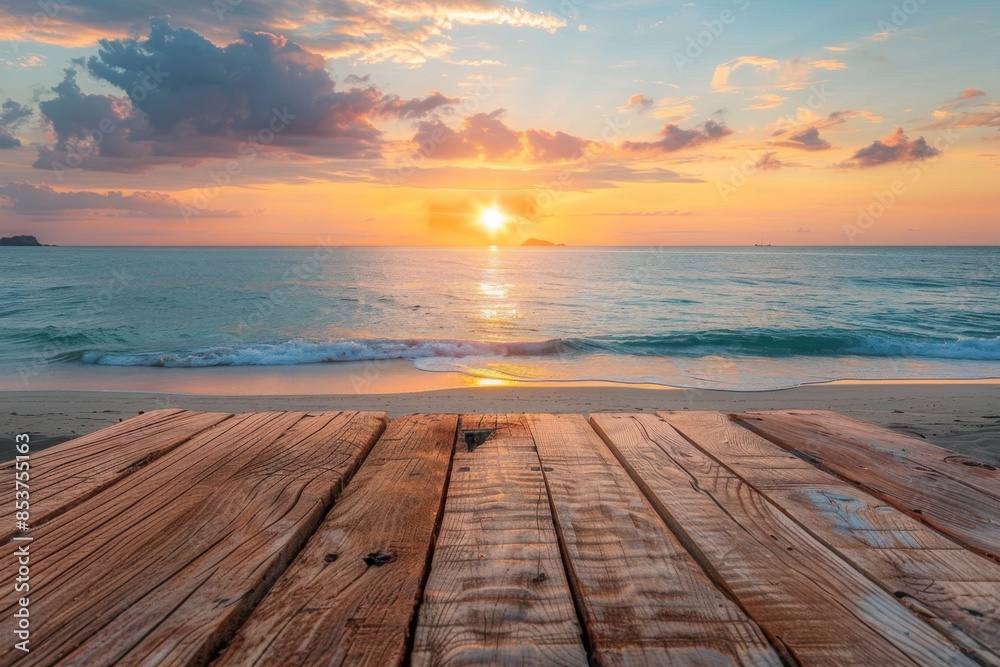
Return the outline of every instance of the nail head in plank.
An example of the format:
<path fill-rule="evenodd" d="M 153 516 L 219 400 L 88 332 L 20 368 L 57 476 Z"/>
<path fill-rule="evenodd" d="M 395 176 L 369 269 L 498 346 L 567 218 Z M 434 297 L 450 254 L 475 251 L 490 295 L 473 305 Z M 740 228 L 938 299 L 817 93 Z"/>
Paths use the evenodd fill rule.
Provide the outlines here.
<path fill-rule="evenodd" d="M 538 458 L 522 416 L 462 415 L 459 428 L 463 431 L 493 429 L 493 435 L 470 451 L 462 437 L 456 444 L 445 507 L 429 576 L 418 615 L 411 663 L 416 666 L 483 664 L 506 665 L 583 665 L 588 664 L 570 591 L 566 581 Z"/>
<path fill-rule="evenodd" d="M 234 417 L 225 429 L 205 431 L 137 472 L 40 527 L 34 534 L 32 592 L 33 647 L 17 664 L 105 664 L 117 661 L 166 665 L 203 664 L 230 637 L 318 525 L 341 485 L 348 479 L 385 427 L 384 413 L 328 413 L 309 418 L 301 413 L 254 413 Z M 0 646 L 0 662 L 13 660 L 11 644 Z M 0 550 L 5 576 L 9 573 L 10 553 Z"/>
<path fill-rule="evenodd" d="M 427 570 L 457 428 L 456 415 L 415 415 L 393 420 L 332 510 L 298 556 L 246 622 L 213 667 L 232 665 L 398 665 L 403 660 L 410 628 Z"/>
<path fill-rule="evenodd" d="M 529 415 L 527 419 L 541 460 L 566 558 L 596 660 L 601 664 L 733 664 L 778 665 L 782 663 L 757 625 L 717 588 L 670 531 L 588 423 L 579 415 Z"/>

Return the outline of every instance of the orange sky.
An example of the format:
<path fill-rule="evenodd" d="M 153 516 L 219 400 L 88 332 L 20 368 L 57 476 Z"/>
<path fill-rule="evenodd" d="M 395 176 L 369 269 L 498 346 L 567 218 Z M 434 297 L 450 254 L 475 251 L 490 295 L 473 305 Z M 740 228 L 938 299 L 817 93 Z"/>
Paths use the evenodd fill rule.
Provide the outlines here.
<path fill-rule="evenodd" d="M 518 245 L 531 236 L 569 245 L 899 245 L 1000 244 L 998 173 L 1000 166 L 1000 86 L 997 6 L 977 0 L 925 6 L 902 19 L 881 6 L 853 0 L 802 17 L 787 0 L 761 8 L 742 0 L 720 0 L 701 4 L 639 3 L 626 9 L 599 1 L 557 10 L 543 2 L 495 3 L 479 0 L 400 4 L 357 0 L 351 17 L 328 8 L 304 24 L 290 6 L 228 12 L 222 23 L 203 7 L 179 6 L 169 19 L 144 19 L 156 11 L 138 1 L 131 19 L 96 3 L 39 22 L 14 0 L 0 14 L 15 31 L 0 99 L 0 234 L 31 234 L 60 245 Z M 499 232 L 483 225 L 482 213 L 494 207 L 506 218 Z"/>

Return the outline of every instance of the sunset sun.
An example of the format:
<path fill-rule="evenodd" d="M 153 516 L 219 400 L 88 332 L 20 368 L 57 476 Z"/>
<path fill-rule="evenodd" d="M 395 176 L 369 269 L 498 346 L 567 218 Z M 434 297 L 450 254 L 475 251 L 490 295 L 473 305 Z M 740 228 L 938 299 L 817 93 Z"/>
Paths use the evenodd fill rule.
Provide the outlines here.
<path fill-rule="evenodd" d="M 483 212 L 480 219 L 481 224 L 488 230 L 494 233 L 500 231 L 504 226 L 507 221 L 507 217 L 500 210 L 495 207 L 491 207 Z"/>

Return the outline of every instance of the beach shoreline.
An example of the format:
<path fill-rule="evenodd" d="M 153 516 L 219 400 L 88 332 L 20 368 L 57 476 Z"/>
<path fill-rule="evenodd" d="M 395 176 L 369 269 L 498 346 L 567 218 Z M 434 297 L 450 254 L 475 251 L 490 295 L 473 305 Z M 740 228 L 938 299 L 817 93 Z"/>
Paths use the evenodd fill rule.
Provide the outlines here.
<path fill-rule="evenodd" d="M 308 391 L 298 394 L 224 394 L 135 391 L 40 389 L 0 391 L 0 453 L 9 459 L 16 433 L 31 433 L 35 450 L 89 433 L 150 410 L 169 408 L 231 412 L 270 410 L 353 410 L 386 411 L 391 418 L 414 413 L 632 412 L 663 410 L 712 410 L 738 412 L 746 410 L 813 409 L 832 410 L 927 441 L 993 465 L 1000 463 L 1000 381 L 845 381 L 780 390 L 749 392 L 702 390 L 597 383 L 496 386 L 457 386 L 408 391 L 397 386 L 392 393 L 335 393 Z"/>

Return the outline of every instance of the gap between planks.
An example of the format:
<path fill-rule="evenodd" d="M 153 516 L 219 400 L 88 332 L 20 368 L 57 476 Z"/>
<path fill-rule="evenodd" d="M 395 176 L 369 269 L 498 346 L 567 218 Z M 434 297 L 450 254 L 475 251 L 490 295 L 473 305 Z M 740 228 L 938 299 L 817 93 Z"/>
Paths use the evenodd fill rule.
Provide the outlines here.
<path fill-rule="evenodd" d="M 595 414 L 591 422 L 664 519 L 709 568 L 719 586 L 728 588 L 777 645 L 782 645 L 800 661 L 815 665 L 884 664 L 912 661 L 918 664 L 973 664 L 959 647 L 848 563 L 818 542 L 761 494 L 678 433 L 662 416 L 647 414 L 623 415 Z"/>

